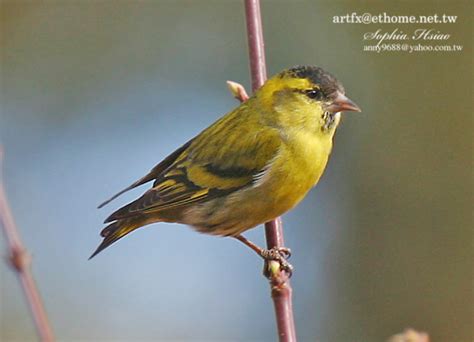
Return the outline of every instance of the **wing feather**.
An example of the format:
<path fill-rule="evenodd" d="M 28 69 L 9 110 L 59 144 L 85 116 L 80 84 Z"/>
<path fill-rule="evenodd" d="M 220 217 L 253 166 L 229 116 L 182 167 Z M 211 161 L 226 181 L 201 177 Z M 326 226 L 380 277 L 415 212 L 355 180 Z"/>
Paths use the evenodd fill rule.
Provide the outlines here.
<path fill-rule="evenodd" d="M 173 153 L 173 158 L 168 157 L 165 161 L 174 160 L 165 167 L 157 168 L 161 170 L 160 174 L 154 173 L 155 181 L 152 188 L 135 201 L 121 208 L 108 217 L 105 222 L 109 222 L 138 215 L 154 213 L 164 210 L 182 208 L 197 203 L 201 203 L 217 197 L 224 196 L 230 193 L 254 184 L 257 175 L 265 170 L 278 152 L 282 142 L 278 131 L 267 128 L 255 133 L 255 127 L 261 127 L 251 120 L 256 116 L 250 116 L 246 124 L 239 128 L 239 135 L 232 131 L 236 126 L 234 112 L 218 121 L 200 134 L 183 148 L 178 150 L 179 154 Z"/>

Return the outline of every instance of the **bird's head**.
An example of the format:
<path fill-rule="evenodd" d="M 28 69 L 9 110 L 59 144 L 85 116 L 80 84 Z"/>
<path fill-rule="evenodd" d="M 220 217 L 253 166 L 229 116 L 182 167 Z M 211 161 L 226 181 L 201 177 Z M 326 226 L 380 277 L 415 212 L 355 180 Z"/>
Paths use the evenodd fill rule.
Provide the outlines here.
<path fill-rule="evenodd" d="M 341 83 L 333 76 L 321 68 L 313 66 L 298 66 L 285 70 L 268 80 L 259 91 L 262 99 L 266 102 L 266 106 L 271 108 L 279 114 L 277 120 L 284 125 L 312 127 L 319 129 L 323 132 L 334 132 L 340 120 L 340 113 L 343 111 L 361 111 L 359 107 L 345 95 L 345 91 Z"/>

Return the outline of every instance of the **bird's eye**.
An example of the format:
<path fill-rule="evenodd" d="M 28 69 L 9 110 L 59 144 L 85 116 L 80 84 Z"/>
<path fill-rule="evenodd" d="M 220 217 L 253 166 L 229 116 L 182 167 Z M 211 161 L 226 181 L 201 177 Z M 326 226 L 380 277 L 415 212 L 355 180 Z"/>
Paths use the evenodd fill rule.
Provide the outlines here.
<path fill-rule="evenodd" d="M 312 99 L 321 99 L 323 96 L 323 94 L 321 90 L 317 89 L 310 89 L 305 92 L 308 97 Z"/>

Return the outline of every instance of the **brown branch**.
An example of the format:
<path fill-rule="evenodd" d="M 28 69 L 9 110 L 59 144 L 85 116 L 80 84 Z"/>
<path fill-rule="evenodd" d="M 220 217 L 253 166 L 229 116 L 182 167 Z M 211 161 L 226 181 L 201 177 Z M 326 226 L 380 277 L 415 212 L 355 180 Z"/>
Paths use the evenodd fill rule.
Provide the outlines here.
<path fill-rule="evenodd" d="M 290 285 L 288 274 L 280 268 L 279 262 L 270 261 L 267 266 L 271 288 L 271 295 L 274 303 L 279 339 L 280 341 L 285 342 L 296 341 L 296 334 L 295 330 L 292 306 L 292 289 Z M 255 91 L 263 85 L 267 78 L 266 73 L 264 44 L 260 6 L 260 0 L 244 0 L 249 50 L 250 67 L 252 82 L 252 90 Z M 283 230 L 281 218 L 278 218 L 265 224 L 265 229 L 267 244 L 267 248 L 280 247 L 284 246 Z M 235 97 L 243 101 L 249 98 L 242 86 L 234 83 L 228 84 Z"/>
<path fill-rule="evenodd" d="M 55 340 L 50 325 L 31 271 L 31 260 L 30 256 L 22 243 L 9 206 L 7 200 L 0 173 L 0 222 L 4 232 L 9 249 L 9 263 L 16 272 L 18 276 L 35 322 L 38 334 L 41 340 L 47 342 Z M 0 168 L 3 158 L 3 151 L 0 145 Z"/>

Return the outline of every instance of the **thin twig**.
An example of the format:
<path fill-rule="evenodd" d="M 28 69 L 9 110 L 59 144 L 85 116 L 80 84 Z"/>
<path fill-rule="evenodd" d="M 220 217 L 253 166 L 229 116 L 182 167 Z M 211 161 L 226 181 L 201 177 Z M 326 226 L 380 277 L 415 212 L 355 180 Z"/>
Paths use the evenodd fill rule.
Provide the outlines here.
<path fill-rule="evenodd" d="M 54 340 L 53 334 L 40 296 L 31 271 L 31 260 L 30 256 L 22 243 L 11 212 L 6 196 L 1 175 L 0 173 L 0 222 L 4 232 L 9 249 L 10 254 L 8 260 L 10 264 L 17 274 L 21 283 L 22 287 L 36 325 L 37 331 L 41 341 L 49 342 Z M 0 145 L 0 172 L 3 159 L 3 150 Z"/>
<path fill-rule="evenodd" d="M 268 262 L 268 270 L 270 275 L 271 295 L 274 303 L 279 339 L 283 342 L 289 342 L 296 341 L 296 334 L 293 315 L 292 304 L 292 290 L 287 273 L 279 268 L 279 263 L 272 261 Z M 245 9 L 249 50 L 249 54 L 252 83 L 252 90 L 255 91 L 263 85 L 267 78 L 266 73 L 264 45 L 260 5 L 260 0 L 245 0 Z M 284 246 L 283 230 L 281 218 L 278 218 L 265 224 L 265 229 L 267 244 L 267 248 L 280 247 Z M 246 94 L 240 90 L 236 94 Z"/>

